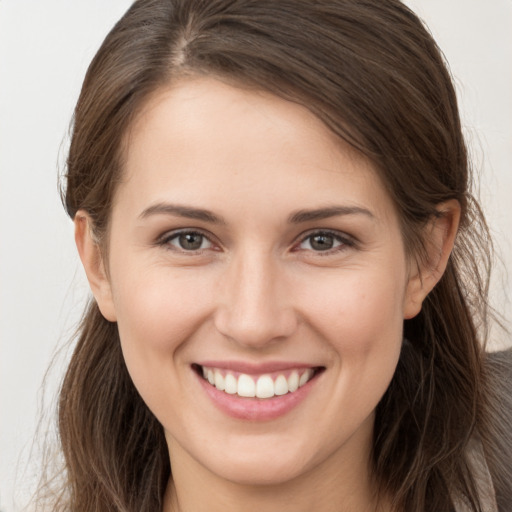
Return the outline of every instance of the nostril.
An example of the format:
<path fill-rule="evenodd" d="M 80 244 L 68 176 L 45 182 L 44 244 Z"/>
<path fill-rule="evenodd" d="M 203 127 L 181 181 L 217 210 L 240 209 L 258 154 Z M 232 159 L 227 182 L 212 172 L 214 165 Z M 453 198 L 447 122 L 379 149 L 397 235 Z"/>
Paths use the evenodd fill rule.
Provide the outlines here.
<path fill-rule="evenodd" d="M 257 294 L 257 290 L 252 293 L 238 294 L 227 304 L 223 304 L 217 308 L 214 318 L 214 325 L 218 332 L 231 341 L 241 346 L 257 348 L 287 339 L 295 333 L 299 324 L 296 311 L 289 305 L 280 305 L 271 292 L 266 293 L 262 290 Z"/>

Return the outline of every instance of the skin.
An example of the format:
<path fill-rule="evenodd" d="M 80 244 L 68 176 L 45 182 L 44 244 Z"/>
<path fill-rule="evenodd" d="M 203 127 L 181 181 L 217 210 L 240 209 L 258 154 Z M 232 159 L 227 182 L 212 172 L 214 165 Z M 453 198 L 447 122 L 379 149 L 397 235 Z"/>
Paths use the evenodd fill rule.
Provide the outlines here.
<path fill-rule="evenodd" d="M 102 258 L 101 249 L 91 236 L 89 216 L 81 210 L 75 219 L 77 245 L 94 294 L 104 316 L 118 324 L 126 364 L 137 390 L 166 430 L 173 474 L 166 496 L 165 511 L 357 511 L 389 509 L 385 498 L 377 502 L 369 473 L 374 410 L 392 378 L 400 352 L 403 320 L 418 314 L 423 300 L 443 273 L 459 222 L 457 203 L 439 205 L 445 215 L 428 226 L 430 254 L 427 264 L 419 267 L 405 252 L 396 210 L 370 162 L 339 140 L 308 109 L 265 93 L 231 86 L 212 78 L 186 79 L 153 95 L 127 134 L 124 179 L 115 194 L 110 227 L 108 259 Z M 285 415 L 269 421 L 248 421 L 230 417 L 216 408 L 202 388 L 191 364 L 207 360 L 232 360 L 248 362 L 299 361 L 325 368 L 301 403 Z M 176 229 L 203 233 L 201 249 L 193 251 L 180 247 Z M 184 217 L 183 210 L 162 211 L 161 204 L 207 210 L 218 220 Z M 296 213 L 335 207 L 343 209 L 324 218 L 289 220 Z M 329 230 L 333 247 L 325 252 L 312 245 L 312 235 Z"/>

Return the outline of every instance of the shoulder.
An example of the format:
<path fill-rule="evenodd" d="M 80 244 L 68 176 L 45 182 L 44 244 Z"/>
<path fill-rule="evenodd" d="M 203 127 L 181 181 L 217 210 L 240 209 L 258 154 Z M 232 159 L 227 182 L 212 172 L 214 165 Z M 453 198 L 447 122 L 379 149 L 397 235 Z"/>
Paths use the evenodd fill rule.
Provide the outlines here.
<path fill-rule="evenodd" d="M 512 347 L 505 350 L 494 352 L 487 352 L 487 364 L 496 367 L 511 379 L 512 379 Z"/>
<path fill-rule="evenodd" d="M 512 348 L 510 349 L 486 354 L 484 369 L 486 379 L 487 397 L 481 434 L 485 430 L 485 439 L 482 439 L 484 450 L 495 491 L 499 512 L 510 512 L 512 505 Z"/>
<path fill-rule="evenodd" d="M 489 404 L 495 420 L 499 420 L 501 418 L 511 420 L 505 425 L 507 427 L 503 433 L 512 436 L 512 348 L 506 350 L 495 352 L 490 352 L 486 354 L 484 369 L 487 385 L 489 397 Z"/>

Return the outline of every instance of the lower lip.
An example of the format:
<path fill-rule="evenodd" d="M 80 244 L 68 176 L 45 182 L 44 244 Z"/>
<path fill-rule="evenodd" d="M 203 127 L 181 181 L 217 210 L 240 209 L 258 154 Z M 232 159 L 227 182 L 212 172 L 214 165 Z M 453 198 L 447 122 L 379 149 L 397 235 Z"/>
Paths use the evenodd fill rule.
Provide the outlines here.
<path fill-rule="evenodd" d="M 219 409 L 226 414 L 234 418 L 251 421 L 267 421 L 275 419 L 285 415 L 301 403 L 306 397 L 316 382 L 318 375 L 316 375 L 304 385 L 294 392 L 265 399 L 241 397 L 235 394 L 228 394 L 219 390 L 203 378 L 196 373 L 196 375 L 205 392 Z"/>

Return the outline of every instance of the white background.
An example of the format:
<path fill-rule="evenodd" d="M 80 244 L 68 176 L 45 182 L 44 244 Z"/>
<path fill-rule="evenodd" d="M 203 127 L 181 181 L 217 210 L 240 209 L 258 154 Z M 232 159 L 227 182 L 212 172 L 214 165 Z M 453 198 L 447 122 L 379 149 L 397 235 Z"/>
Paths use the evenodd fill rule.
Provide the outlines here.
<path fill-rule="evenodd" d="M 61 206 L 57 188 L 57 172 L 64 169 L 68 126 L 86 67 L 108 30 L 131 2 L 127 0 L 0 0 L 0 377 L 0 508 L 2 512 L 13 512 L 22 509 L 12 501 L 18 494 L 18 503 L 25 500 L 36 470 L 37 449 L 30 455 L 37 419 L 53 417 L 52 398 L 68 350 L 60 354 L 47 381 L 45 403 L 40 402 L 43 377 L 57 348 L 65 346 L 70 338 L 88 292 L 72 240 L 72 225 Z M 455 78 L 463 112 L 463 122 L 471 144 L 476 167 L 481 173 L 481 195 L 506 268 L 512 269 L 512 126 L 512 0 L 409 0 L 410 4 L 427 23 L 447 57 Z M 493 292 L 498 307 L 510 319 L 510 302 L 505 299 L 512 289 L 512 279 L 500 271 Z"/>

